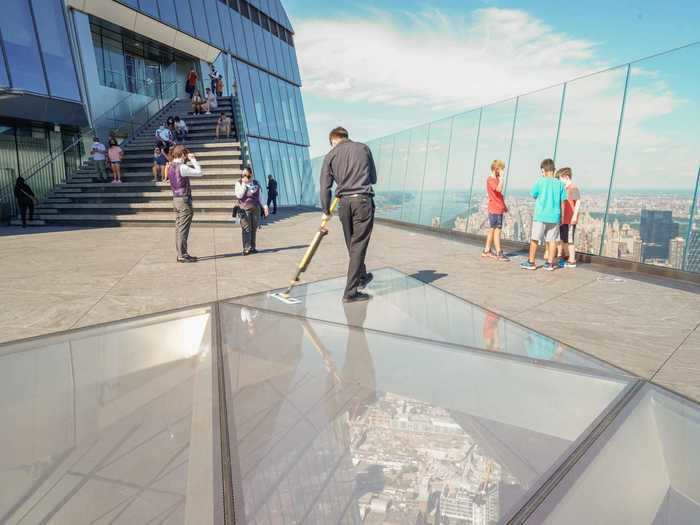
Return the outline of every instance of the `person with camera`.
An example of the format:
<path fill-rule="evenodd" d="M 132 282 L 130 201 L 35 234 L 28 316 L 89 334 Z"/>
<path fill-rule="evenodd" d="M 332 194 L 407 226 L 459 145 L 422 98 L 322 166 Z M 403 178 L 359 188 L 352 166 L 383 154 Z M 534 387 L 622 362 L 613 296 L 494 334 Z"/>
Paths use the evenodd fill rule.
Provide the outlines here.
<path fill-rule="evenodd" d="M 234 207 L 233 215 L 239 218 L 242 234 L 243 256 L 257 253 L 256 244 L 256 236 L 260 223 L 261 212 L 266 218 L 269 214 L 267 206 L 263 207 L 261 200 L 261 187 L 254 177 L 251 167 L 246 167 L 243 171 L 242 178 L 234 185 L 234 192 L 236 200 Z"/>
<path fill-rule="evenodd" d="M 196 262 L 197 258 L 189 255 L 187 244 L 193 216 L 192 195 L 190 181 L 190 177 L 199 177 L 203 175 L 201 167 L 193 154 L 184 145 L 178 145 L 171 149 L 171 161 L 168 167 L 168 176 L 173 195 L 173 205 L 176 213 L 175 226 L 175 241 L 177 253 L 177 263 L 189 263 Z"/>

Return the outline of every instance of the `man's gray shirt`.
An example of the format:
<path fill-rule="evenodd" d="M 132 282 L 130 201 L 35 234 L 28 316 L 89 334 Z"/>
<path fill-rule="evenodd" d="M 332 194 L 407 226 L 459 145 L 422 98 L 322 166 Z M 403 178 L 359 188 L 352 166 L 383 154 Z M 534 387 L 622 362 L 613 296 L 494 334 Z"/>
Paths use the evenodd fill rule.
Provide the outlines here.
<path fill-rule="evenodd" d="M 331 188 L 335 181 L 336 187 L 336 196 L 340 197 L 349 195 L 362 194 L 373 195 L 372 185 L 377 183 L 376 169 L 370 149 L 367 145 L 349 140 L 345 140 L 337 144 L 325 157 L 320 176 L 320 195 L 322 211 L 328 213 L 332 198 Z"/>

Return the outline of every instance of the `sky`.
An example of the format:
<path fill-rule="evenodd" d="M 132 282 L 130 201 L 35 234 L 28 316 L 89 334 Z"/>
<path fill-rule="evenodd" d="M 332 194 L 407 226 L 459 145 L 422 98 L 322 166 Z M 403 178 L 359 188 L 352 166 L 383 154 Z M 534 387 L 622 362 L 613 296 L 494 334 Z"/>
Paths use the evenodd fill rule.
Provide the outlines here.
<path fill-rule="evenodd" d="M 700 0 L 628 0 L 544 1 L 458 0 L 427 2 L 418 1 L 352 0 L 334 3 L 316 0 L 287 0 L 283 2 L 293 24 L 303 83 L 302 91 L 311 140 L 311 157 L 326 153 L 328 130 L 338 125 L 346 126 L 355 140 L 368 140 L 487 104 L 563 82 L 580 76 L 700 40 Z M 659 114 L 688 98 L 686 93 L 674 93 L 658 88 Z M 697 81 L 689 81 L 688 91 L 697 88 Z"/>

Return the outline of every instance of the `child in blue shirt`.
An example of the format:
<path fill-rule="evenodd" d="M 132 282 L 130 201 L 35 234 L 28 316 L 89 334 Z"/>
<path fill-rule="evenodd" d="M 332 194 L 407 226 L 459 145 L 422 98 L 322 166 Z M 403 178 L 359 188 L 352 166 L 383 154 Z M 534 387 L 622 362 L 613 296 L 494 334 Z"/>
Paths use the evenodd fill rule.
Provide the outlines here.
<path fill-rule="evenodd" d="M 532 189 L 531 194 L 536 200 L 535 209 L 533 219 L 528 261 L 521 263 L 521 269 L 536 270 L 535 258 L 538 244 L 546 241 L 544 270 L 551 271 L 555 269 L 554 260 L 559 239 L 559 226 L 562 214 L 563 205 L 567 198 L 567 193 L 564 185 L 559 179 L 555 178 L 555 165 L 553 159 L 544 159 L 541 164 L 542 177 L 538 179 Z"/>

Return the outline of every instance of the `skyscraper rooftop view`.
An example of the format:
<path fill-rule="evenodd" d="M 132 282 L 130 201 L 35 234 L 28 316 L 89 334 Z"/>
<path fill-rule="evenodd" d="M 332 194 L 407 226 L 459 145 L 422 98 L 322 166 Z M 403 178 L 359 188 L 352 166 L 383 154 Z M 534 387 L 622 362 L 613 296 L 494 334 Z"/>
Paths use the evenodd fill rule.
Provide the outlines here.
<path fill-rule="evenodd" d="M 0 413 L 0 524 L 479 525 L 512 524 L 700 524 L 700 251 L 700 31 L 700 5 L 641 1 L 632 9 L 595 0 L 584 6 L 539 2 L 351 2 L 335 5 L 309 0 L 9 0 L 0 19 Z"/>

